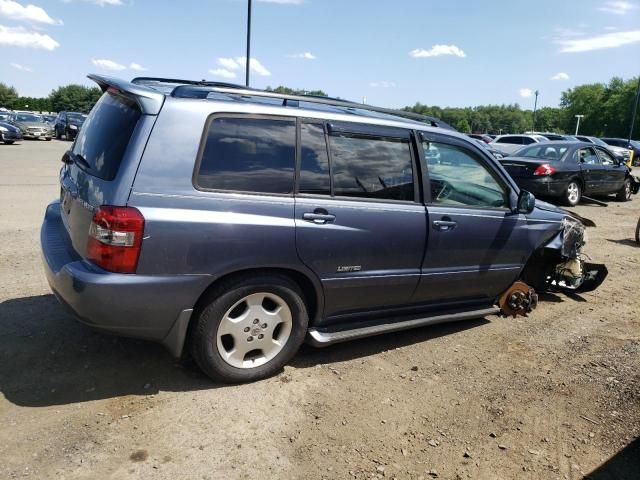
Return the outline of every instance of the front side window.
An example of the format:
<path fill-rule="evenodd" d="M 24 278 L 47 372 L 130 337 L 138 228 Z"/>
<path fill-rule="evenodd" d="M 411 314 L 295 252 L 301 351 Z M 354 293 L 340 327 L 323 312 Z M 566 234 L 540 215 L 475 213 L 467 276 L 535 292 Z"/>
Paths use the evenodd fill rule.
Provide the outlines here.
<path fill-rule="evenodd" d="M 307 194 L 319 194 L 330 195 L 330 176 L 328 155 L 323 123 L 302 123 L 301 128 L 301 159 L 299 183 L 299 192 Z"/>
<path fill-rule="evenodd" d="M 499 208 L 506 208 L 508 204 L 508 191 L 492 174 L 490 170 L 473 154 L 459 147 L 441 143 L 424 141 L 422 144 L 429 174 L 432 197 L 431 203 L 444 205 Z M 432 152 L 437 150 L 438 156 L 433 155 Z"/>
<path fill-rule="evenodd" d="M 393 200 L 414 201 L 414 180 L 410 145 L 407 139 L 350 135 L 331 135 L 330 140 L 330 145 L 332 160 L 334 195 L 341 196 Z"/>
<path fill-rule="evenodd" d="M 522 143 L 525 145 L 529 145 L 537 142 L 533 139 L 529 137 L 522 137 Z"/>
<path fill-rule="evenodd" d="M 225 190 L 264 193 L 288 194 L 293 192 L 295 164 L 295 120 L 264 118 L 225 118 L 215 118 L 210 124 L 205 146 L 197 175 L 196 182 L 199 187 L 206 189 Z"/>

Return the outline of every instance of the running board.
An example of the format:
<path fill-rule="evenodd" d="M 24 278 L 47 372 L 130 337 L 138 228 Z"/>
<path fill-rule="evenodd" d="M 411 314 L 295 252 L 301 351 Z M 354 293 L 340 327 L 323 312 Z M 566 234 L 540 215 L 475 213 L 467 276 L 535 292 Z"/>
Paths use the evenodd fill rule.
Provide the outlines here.
<path fill-rule="evenodd" d="M 440 315 L 423 318 L 414 319 L 358 328 L 331 332 L 329 331 L 321 331 L 315 328 L 310 328 L 307 335 L 308 343 L 316 347 L 323 347 L 338 343 L 377 335 L 385 333 L 400 331 L 419 327 L 441 323 L 473 319 L 495 314 L 499 313 L 500 309 L 496 307 L 463 312 Z"/>

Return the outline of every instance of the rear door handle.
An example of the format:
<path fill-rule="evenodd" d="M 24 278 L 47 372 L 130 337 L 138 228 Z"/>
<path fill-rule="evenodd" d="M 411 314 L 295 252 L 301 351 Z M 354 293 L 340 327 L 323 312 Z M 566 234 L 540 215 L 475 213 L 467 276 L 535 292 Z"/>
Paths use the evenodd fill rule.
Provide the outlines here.
<path fill-rule="evenodd" d="M 317 224 L 324 224 L 333 222 L 335 219 L 335 215 L 327 213 L 308 212 L 303 214 L 303 219 Z"/>
<path fill-rule="evenodd" d="M 457 222 L 449 220 L 434 220 L 432 223 L 435 229 L 441 231 L 448 231 L 452 230 L 456 227 L 457 223 Z"/>

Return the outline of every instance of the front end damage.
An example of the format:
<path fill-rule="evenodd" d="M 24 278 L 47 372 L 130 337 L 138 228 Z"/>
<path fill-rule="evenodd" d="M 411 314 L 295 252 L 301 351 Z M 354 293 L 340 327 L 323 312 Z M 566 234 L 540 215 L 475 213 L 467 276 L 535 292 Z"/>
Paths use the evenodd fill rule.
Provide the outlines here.
<path fill-rule="evenodd" d="M 500 298 L 498 304 L 503 314 L 512 316 L 528 314 L 537 304 L 537 292 L 554 291 L 580 293 L 594 290 L 602 284 L 608 273 L 606 266 L 602 264 L 590 263 L 583 252 L 583 248 L 586 243 L 585 225 L 594 226 L 593 222 L 583 219 L 579 220 L 572 216 L 567 216 L 563 219 L 560 231 L 551 240 L 536 250 L 530 258 L 522 272 L 521 279 L 509 288 Z"/>

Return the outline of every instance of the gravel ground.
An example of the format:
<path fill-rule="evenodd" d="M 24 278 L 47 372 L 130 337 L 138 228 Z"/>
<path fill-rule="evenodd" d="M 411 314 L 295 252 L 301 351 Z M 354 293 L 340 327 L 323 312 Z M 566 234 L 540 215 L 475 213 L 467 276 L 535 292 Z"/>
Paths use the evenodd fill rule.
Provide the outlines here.
<path fill-rule="evenodd" d="M 95 479 L 157 478 L 161 479 L 302 478 L 314 479 L 555 478 L 639 479 L 640 469 L 640 250 L 631 240 L 640 211 L 640 198 L 625 204 L 610 201 L 608 208 L 584 205 L 575 210 L 598 223 L 589 232 L 588 255 L 609 267 L 609 277 L 599 290 L 583 295 L 546 295 L 530 318 L 488 318 L 455 324 L 418 329 L 316 350 L 305 347 L 277 377 L 249 385 L 229 386 L 213 384 L 200 373 L 173 360 L 159 345 L 97 334 L 69 317 L 50 293 L 40 265 L 38 230 L 46 204 L 58 194 L 57 173 L 67 142 L 26 141 L 14 146 L 0 145 L 0 427 L 0 478 Z"/>

